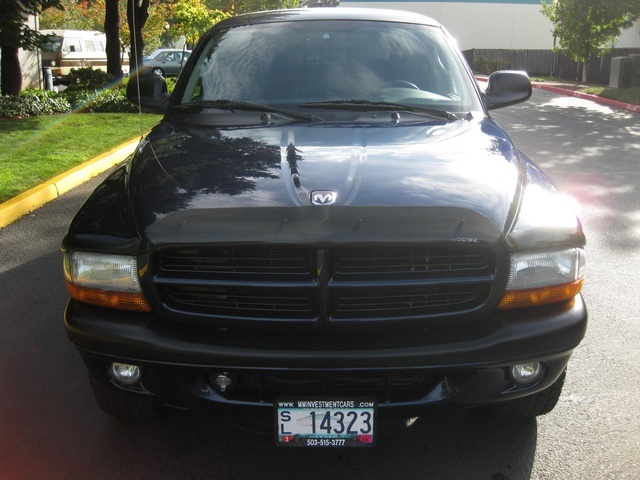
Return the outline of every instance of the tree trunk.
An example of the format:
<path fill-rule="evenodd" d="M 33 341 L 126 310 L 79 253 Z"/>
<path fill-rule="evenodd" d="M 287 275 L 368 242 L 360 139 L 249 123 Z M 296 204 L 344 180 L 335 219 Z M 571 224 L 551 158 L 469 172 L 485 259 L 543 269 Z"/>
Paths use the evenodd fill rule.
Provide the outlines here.
<path fill-rule="evenodd" d="M 144 42 L 142 34 L 144 26 L 148 18 L 149 0 L 128 0 L 127 5 L 127 19 L 131 35 L 131 46 L 130 69 L 132 76 L 137 74 L 142 64 L 144 46 Z"/>
<path fill-rule="evenodd" d="M 589 82 L 588 81 L 588 74 L 589 62 L 589 58 L 588 58 L 584 60 L 583 61 L 582 78 L 582 82 L 585 83 Z"/>
<path fill-rule="evenodd" d="M 1 46 L 1 62 L 0 66 L 1 74 L 0 82 L 2 95 L 8 95 L 17 96 L 20 94 L 22 86 L 22 73 L 19 58 L 19 51 L 18 47 L 8 46 Z"/>
<path fill-rule="evenodd" d="M 122 76 L 122 67 L 120 57 L 120 28 L 119 23 L 118 0 L 105 0 L 105 12 L 104 29 L 106 37 L 107 71 L 110 75 L 119 80 Z"/>

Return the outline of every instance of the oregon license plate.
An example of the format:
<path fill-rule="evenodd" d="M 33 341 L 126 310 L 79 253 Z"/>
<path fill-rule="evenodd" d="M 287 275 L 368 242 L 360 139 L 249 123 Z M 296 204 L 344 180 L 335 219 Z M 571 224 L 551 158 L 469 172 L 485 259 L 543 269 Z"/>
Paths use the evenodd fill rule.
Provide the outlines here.
<path fill-rule="evenodd" d="M 314 447 L 361 447 L 374 446 L 376 441 L 375 426 L 377 407 L 375 400 L 364 399 L 280 399 L 275 402 L 276 441 L 279 446 Z"/>

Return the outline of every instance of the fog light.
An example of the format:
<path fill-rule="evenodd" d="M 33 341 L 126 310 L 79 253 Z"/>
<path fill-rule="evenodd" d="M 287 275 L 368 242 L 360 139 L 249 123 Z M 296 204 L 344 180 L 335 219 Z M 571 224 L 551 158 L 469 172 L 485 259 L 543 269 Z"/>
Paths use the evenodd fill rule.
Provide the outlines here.
<path fill-rule="evenodd" d="M 521 384 L 530 384 L 534 382 L 539 379 L 542 375 L 543 370 L 542 365 L 538 362 L 531 363 L 515 365 L 511 368 L 510 373 L 511 377 L 516 383 Z"/>
<path fill-rule="evenodd" d="M 222 393 L 224 393 L 229 386 L 233 383 L 232 379 L 228 377 L 226 373 L 224 374 L 219 374 L 215 380 L 215 384 L 216 384 Z"/>
<path fill-rule="evenodd" d="M 135 384 L 139 382 L 141 378 L 141 368 L 135 365 L 113 362 L 110 368 L 110 373 L 113 379 L 120 383 L 124 385 L 131 385 Z"/>

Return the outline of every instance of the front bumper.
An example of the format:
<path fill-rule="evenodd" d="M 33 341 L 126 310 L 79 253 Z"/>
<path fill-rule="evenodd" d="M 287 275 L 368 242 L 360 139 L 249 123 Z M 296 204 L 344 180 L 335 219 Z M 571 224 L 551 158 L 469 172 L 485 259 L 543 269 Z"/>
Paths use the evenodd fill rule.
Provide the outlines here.
<path fill-rule="evenodd" d="M 588 312 L 580 295 L 570 303 L 535 309 L 497 313 L 490 318 L 453 328 L 403 332 L 353 333 L 341 336 L 313 336 L 308 332 L 230 332 L 167 322 L 152 315 L 118 312 L 70 301 L 65 312 L 65 324 L 69 338 L 79 350 L 91 374 L 108 387 L 137 394 L 152 395 L 162 404 L 182 408 L 215 407 L 220 411 L 254 408 L 271 408 L 273 399 L 278 396 L 377 397 L 381 413 L 410 414 L 429 406 L 450 404 L 477 405 L 527 395 L 548 387 L 562 374 L 574 349 L 585 335 Z M 110 363 L 115 361 L 142 366 L 143 378 L 140 384 L 129 387 L 117 384 L 107 373 Z M 534 385 L 516 385 L 507 374 L 513 364 L 541 361 L 545 374 Z M 234 384 L 224 391 L 214 385 L 216 377 L 222 374 L 234 380 Z"/>

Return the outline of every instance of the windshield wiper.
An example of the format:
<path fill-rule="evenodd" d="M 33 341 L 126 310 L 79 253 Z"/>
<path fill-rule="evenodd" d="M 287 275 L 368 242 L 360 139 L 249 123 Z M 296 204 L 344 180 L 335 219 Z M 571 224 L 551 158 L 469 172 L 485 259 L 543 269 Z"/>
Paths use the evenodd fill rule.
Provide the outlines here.
<path fill-rule="evenodd" d="M 297 105 L 302 108 L 315 108 L 364 111 L 376 110 L 391 111 L 401 111 L 438 118 L 444 118 L 451 121 L 458 121 L 462 118 L 455 114 L 442 109 L 413 105 L 381 101 L 374 101 L 359 99 L 351 100 L 339 100 L 316 102 L 308 102 Z"/>
<path fill-rule="evenodd" d="M 269 124 L 270 120 L 269 116 L 273 114 L 290 119 L 308 122 L 317 121 L 323 121 L 323 119 L 315 115 L 299 113 L 299 112 L 279 108 L 268 105 L 248 102 L 223 99 L 214 100 L 199 101 L 180 104 L 175 106 L 174 110 L 178 111 L 199 112 L 207 108 L 214 108 L 232 111 L 236 110 L 262 112 L 267 115 L 262 117 L 263 124 Z"/>

